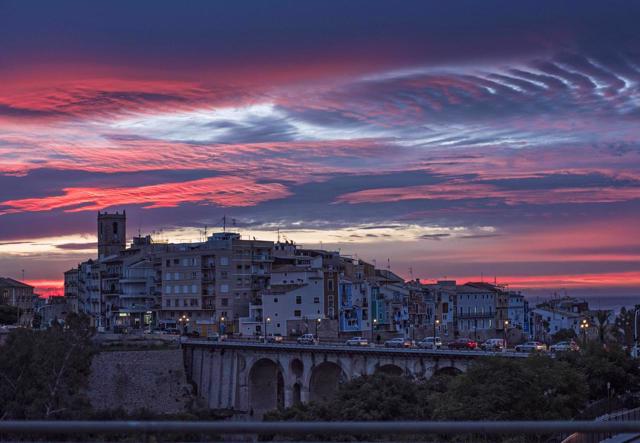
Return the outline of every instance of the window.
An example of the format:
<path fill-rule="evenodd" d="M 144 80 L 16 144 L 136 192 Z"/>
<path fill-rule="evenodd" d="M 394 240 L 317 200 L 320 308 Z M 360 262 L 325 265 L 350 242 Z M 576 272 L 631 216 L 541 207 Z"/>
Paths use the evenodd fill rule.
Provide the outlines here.
<path fill-rule="evenodd" d="M 165 274 L 165 280 L 170 281 L 171 279 L 171 273 L 169 272 Z"/>
<path fill-rule="evenodd" d="M 178 299 L 174 299 L 174 307 L 179 307 L 179 301 Z"/>
<path fill-rule="evenodd" d="M 180 262 L 178 258 L 174 258 L 173 260 L 173 264 L 175 265 L 179 265 Z"/>
<path fill-rule="evenodd" d="M 192 274 L 192 279 L 197 279 L 198 277 L 198 273 L 195 271 L 193 271 Z"/>
<path fill-rule="evenodd" d="M 166 299 L 165 305 L 166 307 L 170 307 L 171 305 L 171 301 L 170 299 Z"/>
<path fill-rule="evenodd" d="M 167 294 L 171 294 L 172 290 L 172 286 L 169 285 L 165 287 L 165 293 Z"/>
<path fill-rule="evenodd" d="M 301 315 L 301 310 L 294 310 L 294 316 L 296 317 L 300 317 Z"/>
<path fill-rule="evenodd" d="M 222 298 L 221 301 L 221 306 L 226 306 L 224 307 L 228 306 L 228 299 L 226 298 Z"/>
<path fill-rule="evenodd" d="M 221 284 L 220 287 L 220 292 L 223 293 L 228 293 L 229 291 L 229 285 L 227 284 Z"/>
<path fill-rule="evenodd" d="M 221 257 L 220 258 L 220 265 L 225 266 L 227 266 L 229 263 L 229 258 L 225 256 Z"/>
<path fill-rule="evenodd" d="M 179 280 L 180 278 L 180 274 L 177 272 L 175 272 L 174 275 L 174 280 Z"/>
<path fill-rule="evenodd" d="M 276 303 L 278 302 L 278 298 L 274 298 L 273 302 Z"/>
<path fill-rule="evenodd" d="M 166 267 L 170 267 L 171 266 L 171 262 L 168 258 L 166 261 Z"/>
<path fill-rule="evenodd" d="M 196 294 L 197 292 L 197 284 L 196 286 L 195 284 L 191 286 L 191 292 L 192 294 Z"/>
<path fill-rule="evenodd" d="M 226 271 L 221 271 L 220 275 L 222 279 L 227 279 L 228 277 L 228 272 Z"/>
<path fill-rule="evenodd" d="M 189 306 L 188 305 L 187 299 L 183 299 L 183 306 L 185 307 Z"/>
<path fill-rule="evenodd" d="M 314 303 L 316 304 L 320 303 L 320 298 L 318 297 L 314 297 Z"/>
<path fill-rule="evenodd" d="M 296 295 L 296 304 L 301 304 L 302 302 L 302 297 L 298 295 L 297 297 Z"/>
<path fill-rule="evenodd" d="M 333 291 L 334 289 L 334 283 L 333 279 L 329 279 L 328 282 L 328 289 L 329 291 Z"/>
<path fill-rule="evenodd" d="M 118 234 L 118 224 L 117 222 L 113 222 L 113 234 Z"/>

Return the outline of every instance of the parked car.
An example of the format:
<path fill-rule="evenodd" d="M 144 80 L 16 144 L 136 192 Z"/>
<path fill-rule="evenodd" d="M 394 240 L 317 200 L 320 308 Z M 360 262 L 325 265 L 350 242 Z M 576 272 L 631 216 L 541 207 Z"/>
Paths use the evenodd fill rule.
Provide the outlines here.
<path fill-rule="evenodd" d="M 311 345 L 316 344 L 316 339 L 314 335 L 312 334 L 306 333 L 308 334 L 304 334 L 297 338 L 297 343 L 300 344 Z"/>
<path fill-rule="evenodd" d="M 448 343 L 448 348 L 456 350 L 475 350 L 478 346 L 477 342 L 468 338 L 460 338 Z"/>
<path fill-rule="evenodd" d="M 493 338 L 487 340 L 483 343 L 480 346 L 482 350 L 487 351 L 502 351 L 505 347 L 505 340 L 500 338 Z"/>
<path fill-rule="evenodd" d="M 351 346 L 368 346 L 368 344 L 369 344 L 367 339 L 362 337 L 355 337 L 351 338 L 346 341 L 346 345 Z"/>
<path fill-rule="evenodd" d="M 442 346 L 442 341 L 440 337 L 426 337 L 421 340 L 417 342 L 417 346 L 421 348 L 428 349 L 440 349 Z"/>
<path fill-rule="evenodd" d="M 405 348 L 409 348 L 413 346 L 413 341 L 410 339 L 401 337 L 397 337 L 392 339 L 384 341 L 384 346 L 386 347 Z"/>
<path fill-rule="evenodd" d="M 575 341 L 571 340 L 572 341 L 562 341 L 555 344 L 549 347 L 550 352 L 565 352 L 576 351 L 580 350 L 578 345 Z"/>
<path fill-rule="evenodd" d="M 180 334 L 178 329 L 176 328 L 167 328 L 166 330 L 165 328 L 166 334 L 174 335 L 178 335 Z"/>
<path fill-rule="evenodd" d="M 540 342 L 534 341 L 530 341 L 519 345 L 515 347 L 516 352 L 543 352 L 547 350 L 546 344 Z"/>
<path fill-rule="evenodd" d="M 281 334 L 269 334 L 267 337 L 267 343 L 281 343 L 283 342 L 283 338 Z"/>
<path fill-rule="evenodd" d="M 183 335 L 184 335 L 191 338 L 198 338 L 200 337 L 200 333 L 198 331 L 192 330 L 194 331 L 189 331 L 184 333 Z"/>
<path fill-rule="evenodd" d="M 222 341 L 222 338 L 219 333 L 213 333 L 207 336 L 207 340 L 210 341 L 217 342 Z"/>

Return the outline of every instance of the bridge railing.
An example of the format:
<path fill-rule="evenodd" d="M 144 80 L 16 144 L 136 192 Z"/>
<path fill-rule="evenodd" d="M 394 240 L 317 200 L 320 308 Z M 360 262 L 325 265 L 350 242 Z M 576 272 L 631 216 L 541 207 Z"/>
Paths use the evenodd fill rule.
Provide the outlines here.
<path fill-rule="evenodd" d="M 422 440 L 425 436 L 458 435 L 520 435 L 531 434 L 538 435 L 579 432 L 586 435 L 634 433 L 640 433 L 640 420 L 632 421 L 450 421 L 436 422 L 432 421 L 416 422 L 265 422 L 201 421 L 0 421 L 0 439 L 17 438 L 24 441 L 23 438 L 46 437 L 48 441 L 74 436 L 82 436 L 84 441 L 90 441 L 92 436 L 108 434 L 113 435 L 136 435 L 146 438 L 153 434 L 156 441 L 168 433 L 196 435 L 205 440 L 223 435 L 233 435 L 245 437 L 249 435 L 292 436 L 320 435 L 324 437 L 332 436 L 367 435 L 386 436 L 392 439 L 407 439 Z"/>

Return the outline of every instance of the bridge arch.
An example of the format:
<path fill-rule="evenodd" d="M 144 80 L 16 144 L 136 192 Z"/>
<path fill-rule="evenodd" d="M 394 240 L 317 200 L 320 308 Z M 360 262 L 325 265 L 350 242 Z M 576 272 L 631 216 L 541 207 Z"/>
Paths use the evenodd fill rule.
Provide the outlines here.
<path fill-rule="evenodd" d="M 445 367 L 440 367 L 435 371 L 433 375 L 445 375 L 454 376 L 462 374 L 463 371 L 459 368 L 454 366 L 443 366 Z"/>
<path fill-rule="evenodd" d="M 249 405 L 251 405 L 250 415 L 251 414 L 259 419 L 265 412 L 284 407 L 284 382 L 283 371 L 280 365 L 276 362 L 268 358 L 261 358 L 254 362 L 249 372 L 248 380 L 249 390 Z"/>
<path fill-rule="evenodd" d="M 312 368 L 309 386 L 309 399 L 312 401 L 325 401 L 330 399 L 337 391 L 340 384 L 348 380 L 348 378 L 342 368 L 338 363 L 325 361 Z"/>

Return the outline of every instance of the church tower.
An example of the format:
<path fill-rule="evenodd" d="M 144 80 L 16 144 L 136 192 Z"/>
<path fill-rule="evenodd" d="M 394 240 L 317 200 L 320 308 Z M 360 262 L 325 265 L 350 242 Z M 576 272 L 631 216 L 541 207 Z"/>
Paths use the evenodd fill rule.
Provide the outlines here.
<path fill-rule="evenodd" d="M 121 213 L 117 212 L 113 213 L 98 213 L 98 257 L 99 259 L 116 254 L 125 249 L 126 245 L 126 212 L 124 211 Z"/>

